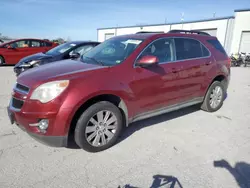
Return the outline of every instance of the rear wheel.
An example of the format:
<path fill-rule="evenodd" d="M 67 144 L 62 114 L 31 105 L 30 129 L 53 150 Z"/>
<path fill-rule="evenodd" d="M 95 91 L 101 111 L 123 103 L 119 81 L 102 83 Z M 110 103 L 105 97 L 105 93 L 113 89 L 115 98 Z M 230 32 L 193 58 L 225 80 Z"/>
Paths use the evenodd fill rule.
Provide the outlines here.
<path fill-rule="evenodd" d="M 5 63 L 5 61 L 3 57 L 1 55 L 0 58 L 0 66 L 4 65 Z"/>
<path fill-rule="evenodd" d="M 102 101 L 95 104 L 91 106 L 85 111 L 83 113 L 79 119 L 76 126 L 75 131 L 75 140 L 78 146 L 87 151 L 92 152 L 98 152 L 107 149 L 115 144 L 121 132 L 123 123 L 122 122 L 122 115 L 120 111 L 116 106 L 111 103 L 106 101 Z"/>
<path fill-rule="evenodd" d="M 223 102 L 225 98 L 226 93 L 225 88 L 222 83 L 218 81 L 214 81 L 209 88 L 207 92 L 202 105 L 201 108 L 202 109 L 205 111 L 212 112 L 214 112 L 218 110 L 222 107 L 223 103 Z"/>

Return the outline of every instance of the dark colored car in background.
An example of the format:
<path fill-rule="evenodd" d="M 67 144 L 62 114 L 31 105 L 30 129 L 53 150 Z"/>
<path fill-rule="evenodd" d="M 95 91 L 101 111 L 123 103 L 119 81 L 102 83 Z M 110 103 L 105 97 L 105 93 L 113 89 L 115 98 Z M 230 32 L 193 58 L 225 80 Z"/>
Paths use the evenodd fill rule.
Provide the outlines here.
<path fill-rule="evenodd" d="M 6 64 L 10 65 L 14 65 L 19 62 L 22 58 L 27 56 L 33 54 L 40 52 L 45 52 L 58 45 L 58 44 L 52 42 L 39 39 L 19 39 L 13 41 L 1 44 L 0 45 L 0 66 Z"/>
<path fill-rule="evenodd" d="M 68 59 L 76 59 L 91 49 L 101 43 L 98 42 L 90 41 L 74 41 L 70 42 L 64 43 L 54 48 L 53 48 L 46 52 L 37 53 L 23 58 L 15 65 L 14 70 L 17 76 L 21 74 L 23 72 L 34 67 L 40 66 L 49 63 L 61 60 Z"/>
<path fill-rule="evenodd" d="M 14 123 L 34 138 L 46 144 L 53 146 L 67 146 L 70 139 L 74 139 L 78 146 L 90 152 L 96 152 L 104 150 L 112 146 L 118 139 L 124 127 L 133 122 L 194 105 L 199 104 L 202 109 L 209 112 L 215 112 L 221 108 L 226 97 L 228 85 L 230 80 L 230 59 L 217 38 L 205 33 L 194 31 L 175 31 L 165 33 L 148 33 L 117 36 L 107 40 L 81 56 L 80 61 L 66 60 L 48 64 L 25 72 L 18 77 L 8 109 L 8 113 L 12 124 Z"/>

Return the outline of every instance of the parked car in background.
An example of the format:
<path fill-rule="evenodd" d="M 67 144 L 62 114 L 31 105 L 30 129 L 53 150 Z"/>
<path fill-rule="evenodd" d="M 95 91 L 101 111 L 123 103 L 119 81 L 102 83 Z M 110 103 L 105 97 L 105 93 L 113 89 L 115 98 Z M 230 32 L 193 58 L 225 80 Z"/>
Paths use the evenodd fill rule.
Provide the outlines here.
<path fill-rule="evenodd" d="M 167 33 L 146 33 L 112 37 L 81 56 L 80 61 L 66 60 L 55 63 L 51 63 L 25 72 L 18 77 L 8 109 L 8 113 L 12 124 L 14 123 L 36 139 L 51 146 L 66 146 L 72 137 L 79 147 L 91 152 L 96 152 L 104 150 L 115 144 L 124 127 L 133 122 L 200 103 L 201 109 L 210 112 L 214 112 L 220 109 L 226 97 L 228 85 L 230 80 L 230 59 L 217 38 L 202 32 L 194 31 L 175 31 Z"/>
<path fill-rule="evenodd" d="M 101 43 L 97 42 L 89 41 L 71 41 L 73 42 L 68 42 L 60 45 L 54 48 L 53 48 L 46 52 L 37 53 L 23 58 L 15 65 L 14 70 L 17 76 L 21 74 L 23 72 L 31 68 L 43 65 L 49 63 L 61 60 L 68 59 L 76 59 L 91 49 Z"/>
<path fill-rule="evenodd" d="M 40 52 L 45 52 L 58 45 L 56 44 L 51 42 L 38 39 L 19 39 L 13 41 L 1 44 L 0 45 L 0 65 L 8 64 L 9 65 L 13 65 L 19 62 L 19 60 L 26 56 Z"/>

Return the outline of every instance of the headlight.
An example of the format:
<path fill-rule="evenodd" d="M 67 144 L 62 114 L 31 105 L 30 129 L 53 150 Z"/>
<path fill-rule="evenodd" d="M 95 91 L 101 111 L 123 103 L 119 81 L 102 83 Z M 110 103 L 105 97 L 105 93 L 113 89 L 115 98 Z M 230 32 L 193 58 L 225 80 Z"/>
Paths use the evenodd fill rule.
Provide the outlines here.
<path fill-rule="evenodd" d="M 38 63 L 42 60 L 33 60 L 28 63 L 28 64 L 33 65 Z"/>
<path fill-rule="evenodd" d="M 40 62 L 42 61 L 40 60 L 33 60 L 31 61 L 20 65 L 20 67 L 29 67 L 39 63 Z"/>
<path fill-rule="evenodd" d="M 33 92 L 30 98 L 30 99 L 34 100 L 38 100 L 42 103 L 46 103 L 54 99 L 60 95 L 68 86 L 69 84 L 69 80 L 63 80 L 59 81 L 54 81 L 43 84 L 36 88 Z"/>

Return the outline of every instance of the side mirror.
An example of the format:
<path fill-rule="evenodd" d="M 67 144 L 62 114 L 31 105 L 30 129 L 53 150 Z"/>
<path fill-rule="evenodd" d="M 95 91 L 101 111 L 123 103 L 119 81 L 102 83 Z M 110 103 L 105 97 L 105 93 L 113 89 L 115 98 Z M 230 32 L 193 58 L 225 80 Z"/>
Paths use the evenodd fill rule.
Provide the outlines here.
<path fill-rule="evenodd" d="M 159 59 L 155 56 L 151 55 L 145 55 L 136 62 L 136 65 L 142 67 L 146 67 L 158 64 L 159 63 Z"/>
<path fill-rule="evenodd" d="M 80 54 L 78 53 L 73 53 L 69 55 L 71 59 L 76 59 L 80 57 Z"/>
<path fill-rule="evenodd" d="M 10 45 L 9 46 L 8 44 L 7 49 L 16 49 Z"/>

